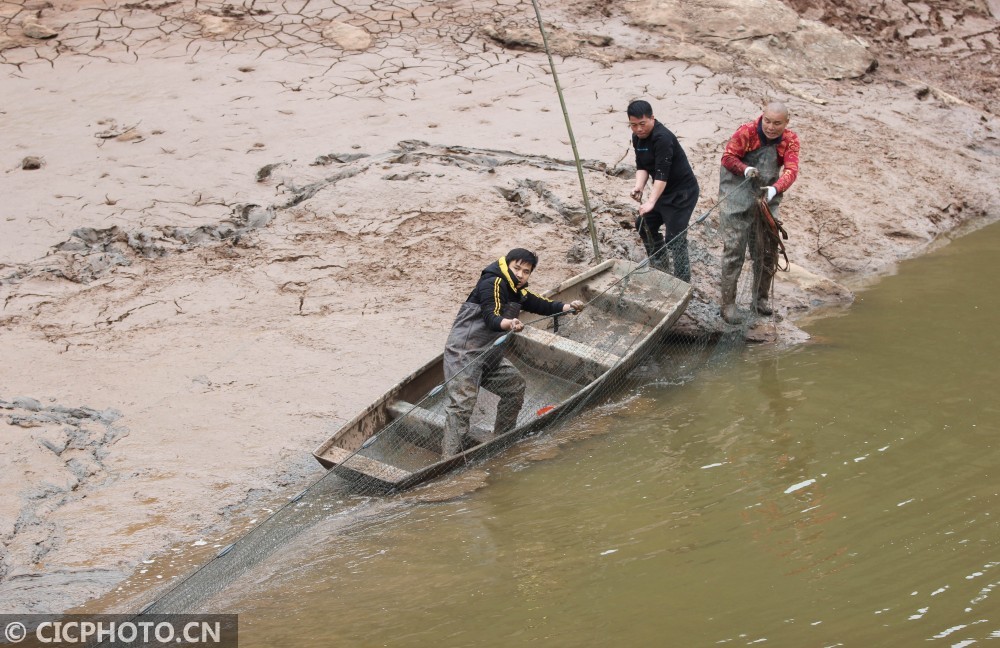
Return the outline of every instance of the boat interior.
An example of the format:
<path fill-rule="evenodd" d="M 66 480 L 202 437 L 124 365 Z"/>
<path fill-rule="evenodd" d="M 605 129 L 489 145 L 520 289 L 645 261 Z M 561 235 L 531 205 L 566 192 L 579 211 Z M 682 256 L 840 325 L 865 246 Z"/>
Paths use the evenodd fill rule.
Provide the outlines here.
<path fill-rule="evenodd" d="M 590 276 L 572 278 L 545 296 L 565 302 L 580 299 L 589 305 L 580 313 L 545 318 L 523 313 L 524 330 L 506 341 L 505 357 L 514 364 L 526 381 L 525 401 L 518 418 L 518 429 L 553 413 L 618 365 L 688 298 L 689 285 L 656 270 L 642 269 L 632 273 L 633 263 L 608 261 L 590 271 Z M 441 356 L 403 381 L 354 420 L 314 454 L 327 467 L 344 464 L 352 472 L 392 485 L 407 480 L 412 474 L 442 461 L 441 444 L 445 426 L 445 394 Z M 491 441 L 498 397 L 482 388 L 472 418 L 471 436 L 478 445 Z"/>

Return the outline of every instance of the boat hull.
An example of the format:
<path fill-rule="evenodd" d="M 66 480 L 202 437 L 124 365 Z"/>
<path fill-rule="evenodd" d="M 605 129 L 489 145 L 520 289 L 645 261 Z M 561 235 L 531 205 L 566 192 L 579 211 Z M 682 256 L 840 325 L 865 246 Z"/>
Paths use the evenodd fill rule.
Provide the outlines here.
<path fill-rule="evenodd" d="M 440 441 L 444 425 L 443 353 L 401 380 L 318 447 L 313 454 L 321 464 L 364 489 L 374 491 L 403 490 L 469 463 L 494 455 L 522 439 L 573 415 L 581 406 L 614 389 L 636 365 L 649 355 L 684 311 L 691 296 L 691 287 L 683 281 L 642 264 L 612 259 L 571 278 L 545 295 L 566 302 L 577 298 L 589 303 L 583 314 L 540 319 L 504 340 L 505 356 L 517 366 L 527 384 L 525 405 L 513 430 L 494 437 L 488 428 L 495 410 L 483 405 L 492 395 L 481 392 L 478 416 L 474 416 L 472 435 L 482 442 L 456 455 L 440 457 Z"/>

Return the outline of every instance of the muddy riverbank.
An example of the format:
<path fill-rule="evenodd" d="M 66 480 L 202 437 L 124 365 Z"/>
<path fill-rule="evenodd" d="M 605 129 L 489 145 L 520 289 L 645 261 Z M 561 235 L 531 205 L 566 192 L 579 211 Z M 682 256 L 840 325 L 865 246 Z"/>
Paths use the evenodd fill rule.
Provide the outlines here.
<path fill-rule="evenodd" d="M 0 595 L 4 612 L 65 610 L 107 590 L 167 546 L 221 537 L 250 520 L 258 503 L 289 495 L 320 473 L 309 451 L 384 389 L 440 350 L 456 306 L 486 262 L 518 244 L 543 250 L 535 285 L 550 286 L 592 263 L 592 253 L 569 142 L 528 1 L 464 4 L 356 2 L 351 6 L 158 2 L 115 6 L 80 1 L 9 3 L 0 8 L 0 71 L 4 205 L 0 222 L 0 455 L 4 496 L 0 509 Z M 605 256 L 642 257 L 632 229 L 626 104 L 640 95 L 652 102 L 658 118 L 679 135 L 703 187 L 698 214 L 710 209 L 717 193 L 719 156 L 726 138 L 770 97 L 786 101 L 803 144 L 802 174 L 783 207 L 794 271 L 776 284 L 779 326 L 764 338 L 799 342 L 795 319 L 825 304 L 850 302 L 850 284 L 921 252 L 949 231 L 1000 215 L 997 175 L 1000 124 L 990 100 L 998 17 L 991 2 L 880 4 L 870 24 L 847 18 L 833 3 L 768 1 L 757 15 L 725 2 L 650 2 L 552 2 L 545 9 Z M 694 269 L 695 313 L 710 313 L 718 292 L 709 230 L 691 233 L 707 252 Z M 956 69 L 975 73 L 977 82 L 954 88 Z M 706 315 L 697 326 L 720 326 Z"/>

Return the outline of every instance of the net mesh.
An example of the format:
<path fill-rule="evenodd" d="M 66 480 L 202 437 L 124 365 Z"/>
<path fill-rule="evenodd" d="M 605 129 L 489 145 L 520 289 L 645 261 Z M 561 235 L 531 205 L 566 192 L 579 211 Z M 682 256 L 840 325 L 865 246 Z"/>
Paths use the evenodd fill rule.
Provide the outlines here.
<path fill-rule="evenodd" d="M 495 344 L 479 354 L 451 380 L 476 373 L 505 359 L 523 382 L 523 403 L 518 407 L 513 428 L 498 434 L 494 427 L 500 398 L 489 389 L 480 388 L 471 417 L 468 442 L 456 456 L 442 455 L 450 385 L 445 380 L 440 356 L 419 369 L 350 422 L 313 454 L 331 470 L 244 536 L 141 610 L 140 614 L 195 611 L 304 530 L 322 522 L 332 534 L 349 529 L 400 505 L 402 498 L 390 496 L 435 478 L 460 479 L 461 471 L 488 460 L 525 437 L 570 427 L 583 409 L 627 399 L 649 383 L 681 383 L 694 379 L 702 368 L 725 361 L 744 347 L 751 328 L 773 326 L 773 319 L 753 311 L 759 288 L 753 280 L 754 246 L 768 240 L 757 208 L 751 206 L 743 216 L 751 219 L 749 228 L 734 227 L 723 214 L 734 212 L 728 194 L 701 211 L 686 232 L 694 278 L 693 286 L 671 275 L 670 257 L 659 263 L 612 258 L 564 282 L 546 296 L 566 302 L 581 300 L 587 306 L 580 312 L 542 318 L 522 313 L 525 330 L 500 337 Z M 751 249 L 739 272 L 734 304 L 740 319 L 734 324 L 722 320 L 716 292 L 721 280 L 722 257 L 726 240 Z M 741 200 L 760 191 L 750 179 L 740 185 Z"/>

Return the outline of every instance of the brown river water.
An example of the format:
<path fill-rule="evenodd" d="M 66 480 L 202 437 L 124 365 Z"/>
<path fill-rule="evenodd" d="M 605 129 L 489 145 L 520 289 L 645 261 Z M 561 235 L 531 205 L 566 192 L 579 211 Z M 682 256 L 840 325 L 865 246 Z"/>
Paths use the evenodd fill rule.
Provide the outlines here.
<path fill-rule="evenodd" d="M 624 402 L 582 413 L 572 424 L 580 438 L 550 455 L 515 449 L 489 463 L 487 486 L 444 502 L 401 501 L 343 531 L 319 522 L 278 548 L 267 561 L 231 585 L 207 607 L 240 614 L 241 646 L 714 646 L 719 645 L 826 646 L 965 646 L 1000 639 L 1000 478 L 1000 405 L 997 398 L 1000 307 L 1000 224 L 994 224 L 911 261 L 859 293 L 854 306 L 806 325 L 814 340 L 797 348 L 751 347 L 712 363 L 688 383 L 651 383 Z"/>

